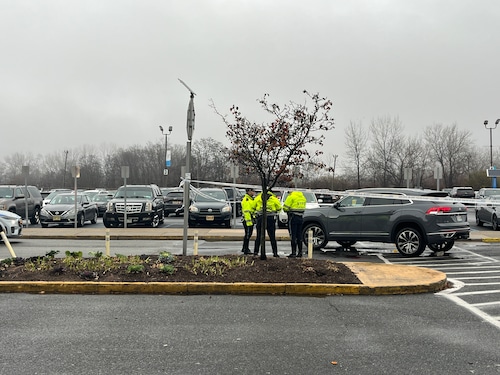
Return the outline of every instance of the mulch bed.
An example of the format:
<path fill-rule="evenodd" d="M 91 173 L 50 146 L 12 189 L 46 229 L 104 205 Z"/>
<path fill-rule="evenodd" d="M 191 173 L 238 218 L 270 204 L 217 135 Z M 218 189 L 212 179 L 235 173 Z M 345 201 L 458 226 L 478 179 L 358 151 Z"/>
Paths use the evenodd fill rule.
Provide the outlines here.
<path fill-rule="evenodd" d="M 138 273 L 130 272 L 128 263 L 121 263 L 118 268 L 110 271 L 76 271 L 68 268 L 62 258 L 54 258 L 44 264 L 50 263 L 50 269 L 45 270 L 26 267 L 27 263 L 35 261 L 41 258 L 13 259 L 9 264 L 4 261 L 0 264 L 0 281 L 79 281 L 134 282 L 223 282 L 227 283 L 242 282 L 269 283 L 316 283 L 339 284 L 362 284 L 356 276 L 346 265 L 328 260 L 322 260 L 302 258 L 298 259 L 278 258 L 268 257 L 266 261 L 256 257 L 229 255 L 216 257 L 204 256 L 185 256 L 177 255 L 168 263 L 174 267 L 175 271 L 172 275 L 161 271 L 161 261 L 157 255 L 142 255 L 144 270 Z M 220 258 L 235 261 L 244 258 L 243 265 L 227 269 L 220 265 Z M 203 259 L 207 265 L 205 274 L 199 270 L 196 275 L 192 269 L 193 262 L 197 262 Z"/>

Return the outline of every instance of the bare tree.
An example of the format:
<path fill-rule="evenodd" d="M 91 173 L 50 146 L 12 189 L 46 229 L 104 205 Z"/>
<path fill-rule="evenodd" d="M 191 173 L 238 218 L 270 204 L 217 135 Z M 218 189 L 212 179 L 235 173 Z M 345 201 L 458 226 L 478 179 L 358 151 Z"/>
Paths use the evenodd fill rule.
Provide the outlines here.
<path fill-rule="evenodd" d="M 304 90 L 306 98 L 304 105 L 291 102 L 282 106 L 269 102 L 269 95 L 265 94 L 259 101 L 262 107 L 273 118 L 270 123 L 259 124 L 251 122 L 242 114 L 237 106 L 233 106 L 230 110 L 234 120 L 230 122 L 226 116 L 221 114 L 214 108 L 228 127 L 226 134 L 231 144 L 228 151 L 231 159 L 247 170 L 258 174 L 262 186 L 263 214 L 261 237 L 261 254 L 260 259 L 266 259 L 265 248 L 265 236 L 267 191 L 272 188 L 283 175 L 294 177 L 294 166 L 300 166 L 308 160 L 313 160 L 311 156 L 318 156 L 323 153 L 318 150 L 310 152 L 307 147 L 314 145 L 323 146 L 324 132 L 333 128 L 333 119 L 328 115 L 333 105 L 331 101 L 316 94 L 312 95 Z M 324 168 L 324 164 L 318 160 L 318 167 Z M 308 99 L 312 101 L 311 108 L 307 104 Z"/>
<path fill-rule="evenodd" d="M 402 147 L 404 138 L 403 133 L 403 127 L 398 117 L 391 118 L 389 115 L 372 120 L 370 127 L 371 137 L 371 147 L 368 156 L 368 165 L 374 174 L 374 181 L 379 185 L 387 187 L 398 183 L 398 165 L 396 157 L 396 151 Z"/>
<path fill-rule="evenodd" d="M 356 174 L 357 184 L 358 189 L 361 188 L 361 167 L 364 162 L 366 155 L 367 150 L 366 149 L 368 137 L 367 133 L 363 127 L 362 122 L 356 123 L 351 121 L 345 132 L 346 145 L 347 149 L 348 162 L 354 169 Z"/>
<path fill-rule="evenodd" d="M 471 133 L 468 131 L 460 131 L 455 123 L 447 127 L 442 124 L 436 124 L 425 129 L 426 148 L 430 151 L 434 160 L 441 165 L 443 172 L 443 176 L 446 186 L 452 187 L 467 170 L 470 163 L 464 162 L 472 157 L 471 148 Z"/>

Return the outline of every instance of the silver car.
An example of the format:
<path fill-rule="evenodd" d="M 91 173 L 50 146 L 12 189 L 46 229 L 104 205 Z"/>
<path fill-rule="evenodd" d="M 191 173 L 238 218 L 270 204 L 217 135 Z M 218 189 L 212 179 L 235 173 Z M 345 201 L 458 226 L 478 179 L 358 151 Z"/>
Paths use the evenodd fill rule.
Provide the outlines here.
<path fill-rule="evenodd" d="M 18 215 L 9 211 L 0 210 L 0 226 L 2 230 L 6 235 L 8 237 L 17 237 L 21 235 L 23 224 L 22 218 Z"/>

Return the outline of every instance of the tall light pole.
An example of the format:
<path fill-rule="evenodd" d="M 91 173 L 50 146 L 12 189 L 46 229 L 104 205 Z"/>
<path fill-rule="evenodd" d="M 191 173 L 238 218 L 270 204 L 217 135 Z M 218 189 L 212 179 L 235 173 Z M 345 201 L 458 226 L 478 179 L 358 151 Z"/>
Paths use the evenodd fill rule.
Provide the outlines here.
<path fill-rule="evenodd" d="M 493 156 L 492 137 L 492 130 L 497 128 L 498 124 L 500 123 L 500 119 L 497 119 L 494 124 L 495 125 L 488 126 L 488 120 L 484 120 L 484 125 L 486 129 L 489 129 L 490 137 L 490 169 L 494 169 L 493 162 Z M 492 187 L 496 189 L 496 177 L 492 177 Z"/>
<path fill-rule="evenodd" d="M 65 155 L 64 171 L 63 176 L 63 183 L 62 187 L 65 188 L 65 182 L 66 176 L 67 164 L 68 154 L 68 150 L 66 150 L 64 151 Z"/>
<path fill-rule="evenodd" d="M 187 132 L 186 159 L 185 177 L 183 181 L 184 183 L 184 218 L 183 241 L 183 255 L 187 255 L 187 246 L 188 224 L 188 220 L 190 200 L 190 182 L 191 178 L 190 167 L 191 149 L 191 145 L 192 137 L 195 125 L 195 121 L 194 98 L 195 94 L 183 81 L 179 79 L 180 83 L 188 89 L 190 93 L 190 100 L 188 105 L 187 116 L 187 122 L 186 126 Z"/>
<path fill-rule="evenodd" d="M 161 132 L 165 137 L 165 166 L 163 172 L 164 177 L 165 175 L 165 188 L 167 185 L 168 173 L 168 169 L 166 168 L 170 167 L 171 162 L 170 153 L 168 149 L 168 136 L 171 134 L 173 127 L 171 126 L 168 127 L 168 132 L 164 132 L 164 128 L 160 125 L 159 127 L 161 131 Z"/>

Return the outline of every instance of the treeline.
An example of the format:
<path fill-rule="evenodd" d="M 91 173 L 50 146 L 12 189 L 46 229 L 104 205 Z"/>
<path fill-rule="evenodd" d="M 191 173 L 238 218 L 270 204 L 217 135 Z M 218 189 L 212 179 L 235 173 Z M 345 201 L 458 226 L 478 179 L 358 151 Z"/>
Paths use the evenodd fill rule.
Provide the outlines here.
<path fill-rule="evenodd" d="M 409 187 L 436 188 L 435 169 L 437 164 L 442 168 L 443 178 L 440 182 L 440 188 L 465 185 L 477 188 L 491 186 L 491 180 L 485 176 L 490 163 L 488 147 L 478 148 L 472 140 L 470 132 L 460 130 L 456 124 L 446 126 L 438 124 L 425 128 L 420 136 L 405 136 L 404 127 L 397 117 L 386 116 L 375 119 L 368 125 L 352 121 L 345 129 L 344 136 L 347 152 L 343 155 L 327 152 L 320 156 L 328 166 L 322 170 L 314 169 L 306 160 L 293 180 L 297 186 L 321 189 L 343 190 L 364 187 L 376 187 L 407 186 L 404 169 L 411 168 L 412 172 Z M 127 184 L 155 183 L 161 186 L 178 186 L 181 180 L 182 167 L 185 163 L 186 153 L 185 146 L 171 144 L 171 165 L 168 169 L 168 176 L 164 176 L 165 158 L 164 142 L 142 144 L 124 148 L 108 145 L 87 145 L 79 149 L 61 150 L 44 155 L 17 153 L 8 156 L 0 164 L 0 184 L 24 184 L 25 178 L 22 172 L 22 166 L 29 166 L 28 183 L 46 189 L 65 187 L 72 188 L 75 182 L 71 174 L 72 166 L 79 165 L 81 174 L 77 184 L 79 188 L 101 188 L 114 189 L 122 185 L 121 166 L 129 166 L 130 173 Z M 225 146 L 211 137 L 193 141 L 191 160 L 191 179 L 232 182 L 231 167 Z M 258 184 L 257 175 L 240 170 L 236 182 Z M 499 158 L 495 149 L 494 162 Z"/>

